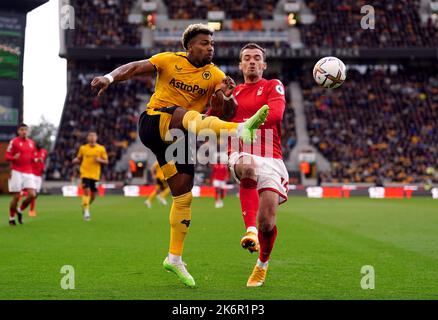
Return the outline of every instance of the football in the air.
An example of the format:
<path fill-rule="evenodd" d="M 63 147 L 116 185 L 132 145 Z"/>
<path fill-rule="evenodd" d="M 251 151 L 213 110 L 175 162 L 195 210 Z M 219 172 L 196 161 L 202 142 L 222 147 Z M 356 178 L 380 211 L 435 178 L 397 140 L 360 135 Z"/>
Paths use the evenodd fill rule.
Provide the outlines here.
<path fill-rule="evenodd" d="M 333 89 L 338 87 L 342 85 L 346 78 L 346 68 L 344 63 L 339 59 L 335 57 L 324 57 L 317 62 L 314 67 L 313 72 L 313 76 L 315 81 L 321 86 L 326 88 Z"/>

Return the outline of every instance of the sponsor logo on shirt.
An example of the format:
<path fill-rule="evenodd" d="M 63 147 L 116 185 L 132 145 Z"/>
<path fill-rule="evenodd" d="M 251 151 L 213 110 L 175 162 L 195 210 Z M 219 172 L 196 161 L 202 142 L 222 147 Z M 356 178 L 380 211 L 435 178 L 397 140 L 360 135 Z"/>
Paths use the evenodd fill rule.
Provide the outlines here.
<path fill-rule="evenodd" d="M 180 89 L 189 92 L 197 93 L 200 95 L 204 95 L 207 93 L 207 89 L 202 88 L 198 85 L 197 84 L 193 85 L 189 85 L 179 80 L 174 79 L 176 78 L 171 78 L 173 79 L 168 83 L 172 86 L 178 89 Z"/>

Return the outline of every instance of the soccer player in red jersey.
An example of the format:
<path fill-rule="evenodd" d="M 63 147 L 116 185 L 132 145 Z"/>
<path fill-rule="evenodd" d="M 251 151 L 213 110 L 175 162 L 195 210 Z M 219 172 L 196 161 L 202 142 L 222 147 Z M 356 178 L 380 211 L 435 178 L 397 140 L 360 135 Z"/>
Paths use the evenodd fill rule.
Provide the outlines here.
<path fill-rule="evenodd" d="M 18 223 L 23 224 L 22 213 L 36 196 L 35 187 L 36 189 L 32 166 L 34 159 L 35 145 L 34 141 L 27 137 L 28 126 L 24 124 L 20 124 L 18 130 L 18 136 L 10 141 L 9 145 L 6 152 L 6 160 L 11 162 L 11 176 L 8 182 L 9 190 L 12 194 L 12 199 L 10 203 L 10 210 L 9 225 L 14 226 L 16 225 L 15 218 L 16 213 L 18 216 Z M 27 198 L 22 202 L 21 206 L 17 208 L 21 190 L 27 191 Z"/>
<path fill-rule="evenodd" d="M 212 165 L 212 170 L 211 177 L 213 186 L 215 189 L 215 208 L 223 208 L 223 199 L 225 198 L 227 182 L 229 178 L 228 167 L 227 165 L 222 163 L 222 161 L 218 161 L 220 162 Z"/>
<path fill-rule="evenodd" d="M 45 149 L 37 142 L 35 145 L 36 149 L 34 153 L 34 160 L 32 164 L 33 173 L 35 182 L 36 197 L 31 201 L 30 206 L 29 216 L 36 216 L 36 209 L 35 211 L 36 203 L 36 199 L 41 191 L 42 183 L 42 178 L 45 168 L 45 162 L 49 152 Z"/>
<path fill-rule="evenodd" d="M 247 284 L 248 287 L 256 287 L 264 284 L 268 267 L 268 262 L 277 236 L 276 217 L 276 212 L 279 205 L 287 200 L 289 178 L 287 170 L 282 159 L 281 138 L 281 124 L 285 107 L 284 85 L 278 79 L 269 80 L 263 79 L 263 72 L 267 69 L 265 49 L 254 43 L 250 43 L 241 48 L 239 68 L 242 72 L 244 77 L 244 84 L 239 85 L 233 90 L 234 108 L 222 111 L 231 121 L 241 122 L 252 115 L 261 105 L 268 104 L 270 112 L 265 122 L 259 129 L 257 135 L 257 140 L 250 149 L 241 143 L 237 147 L 232 142 L 229 158 L 229 165 L 232 175 L 241 184 L 239 193 L 243 218 L 246 228 L 246 233 L 241 242 L 242 247 L 252 252 L 260 250 L 259 257 Z"/>

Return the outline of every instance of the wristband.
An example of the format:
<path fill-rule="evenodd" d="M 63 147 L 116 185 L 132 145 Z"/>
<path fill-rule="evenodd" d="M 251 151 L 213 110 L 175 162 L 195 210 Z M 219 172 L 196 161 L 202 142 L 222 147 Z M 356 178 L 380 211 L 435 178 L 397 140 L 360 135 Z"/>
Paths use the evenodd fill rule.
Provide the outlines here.
<path fill-rule="evenodd" d="M 106 74 L 104 77 L 108 79 L 110 82 L 111 83 L 115 82 L 114 81 L 114 79 L 112 75 L 110 74 Z"/>

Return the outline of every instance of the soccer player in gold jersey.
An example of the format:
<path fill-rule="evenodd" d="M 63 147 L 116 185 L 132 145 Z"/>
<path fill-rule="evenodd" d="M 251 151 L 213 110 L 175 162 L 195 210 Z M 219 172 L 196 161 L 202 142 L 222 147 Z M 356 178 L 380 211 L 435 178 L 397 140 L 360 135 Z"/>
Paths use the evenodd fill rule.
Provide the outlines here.
<path fill-rule="evenodd" d="M 164 174 L 159 165 L 158 161 L 155 161 L 153 165 L 152 164 L 151 172 L 155 181 L 156 185 L 154 191 L 150 194 L 145 202 L 148 208 L 152 208 L 152 201 L 157 197 L 160 202 L 164 205 L 168 205 L 167 204 L 166 198 L 170 191 L 170 189 L 165 179 Z"/>
<path fill-rule="evenodd" d="M 102 95 L 112 82 L 128 80 L 136 76 L 156 74 L 155 92 L 148 103 L 146 111 L 139 118 L 139 136 L 144 145 L 150 149 L 156 156 L 172 194 L 173 202 L 170 213 L 170 242 L 168 255 L 163 263 L 165 269 L 174 273 L 186 285 L 190 287 L 195 286 L 195 281 L 187 270 L 182 258 L 184 240 L 189 228 L 191 217 L 192 190 L 194 178 L 194 164 L 186 163 L 189 156 L 187 149 L 187 136 L 189 131 L 197 134 L 204 129 L 209 129 L 219 136 L 221 130 L 226 130 L 248 143 L 255 139 L 255 131 L 266 119 L 270 107 L 262 106 L 256 114 L 243 123 L 235 123 L 223 121 L 216 117 L 208 117 L 200 113 L 208 106 L 210 100 L 213 95 L 222 102 L 223 107 L 231 104 L 232 94 L 235 87 L 234 81 L 228 77 L 216 66 L 212 62 L 214 50 L 213 30 L 204 24 L 194 24 L 187 27 L 182 36 L 182 42 L 185 52 L 166 52 L 155 55 L 148 59 L 129 63 L 121 66 L 107 75 L 94 78 L 91 83 L 92 89 L 98 92 L 98 96 Z M 184 162 L 170 159 L 166 152 L 167 148 L 180 142 L 186 151 Z M 166 134 L 173 129 L 178 129 L 185 133 L 185 138 L 174 141 L 165 140 Z"/>
<path fill-rule="evenodd" d="M 87 140 L 88 143 L 81 146 L 75 159 L 73 159 L 73 164 L 81 163 L 80 170 L 80 175 L 83 191 L 82 204 L 84 220 L 89 221 L 90 219 L 90 214 L 89 207 L 95 199 L 97 190 L 96 183 L 100 180 L 101 170 L 101 164 L 108 164 L 108 156 L 105 147 L 97 143 L 97 133 L 92 131 L 88 133 Z"/>

